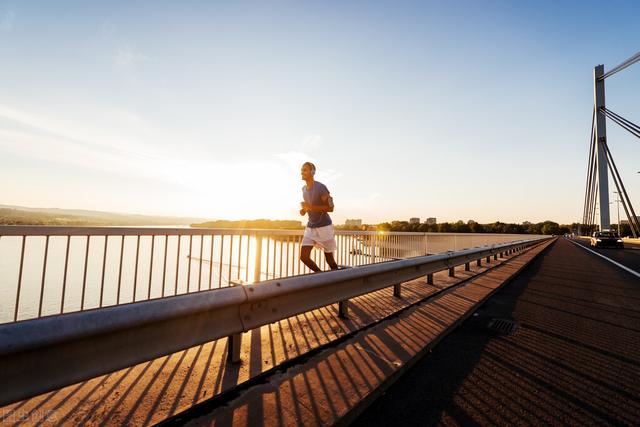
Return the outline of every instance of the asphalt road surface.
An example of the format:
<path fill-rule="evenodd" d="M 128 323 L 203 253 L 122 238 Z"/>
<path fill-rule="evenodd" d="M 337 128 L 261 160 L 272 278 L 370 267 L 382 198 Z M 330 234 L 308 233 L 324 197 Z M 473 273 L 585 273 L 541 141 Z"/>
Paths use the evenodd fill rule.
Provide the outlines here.
<path fill-rule="evenodd" d="M 640 245 L 627 243 L 624 244 L 624 249 L 612 248 L 592 248 L 589 243 L 589 240 L 583 239 L 573 239 L 572 241 L 588 248 L 625 266 L 639 273 L 640 273 Z"/>

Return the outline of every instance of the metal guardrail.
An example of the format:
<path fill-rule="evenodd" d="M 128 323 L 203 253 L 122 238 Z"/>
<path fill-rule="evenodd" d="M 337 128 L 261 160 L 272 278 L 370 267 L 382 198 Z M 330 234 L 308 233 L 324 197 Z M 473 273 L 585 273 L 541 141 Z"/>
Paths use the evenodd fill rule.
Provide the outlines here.
<path fill-rule="evenodd" d="M 345 300 L 391 286 L 399 293 L 401 283 L 439 271 L 464 264 L 467 270 L 470 262 L 476 260 L 479 265 L 482 259 L 518 251 L 547 239 L 538 238 L 493 246 L 387 262 L 348 269 L 266 281 L 250 285 L 231 287 L 141 302 L 0 325 L 0 406 L 17 401 L 211 341 L 229 336 L 228 356 L 233 360 L 238 358 L 240 333 L 330 304 L 341 302 L 346 305 Z"/>
<path fill-rule="evenodd" d="M 303 230 L 256 230 L 154 227 L 69 227 L 47 226 L 0 226 L 0 323 L 5 323 L 204 291 L 229 286 L 235 281 L 249 283 L 309 273 L 308 268 L 298 259 Z M 336 230 L 337 247 L 336 261 L 343 266 L 356 266 L 520 239 L 518 235 L 483 234 L 370 232 Z M 319 266 L 326 270 L 325 260 L 320 251 L 313 251 L 312 255 Z"/>

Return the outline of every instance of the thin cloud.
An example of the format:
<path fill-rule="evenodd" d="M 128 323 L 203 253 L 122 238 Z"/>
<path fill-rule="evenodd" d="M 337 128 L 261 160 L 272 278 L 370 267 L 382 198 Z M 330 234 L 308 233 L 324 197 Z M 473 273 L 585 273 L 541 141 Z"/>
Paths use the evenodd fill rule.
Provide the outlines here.
<path fill-rule="evenodd" d="M 10 10 L 3 10 L 5 11 L 0 11 L 0 31 L 4 32 L 8 32 L 12 30 L 15 16 L 14 12 Z"/>
<path fill-rule="evenodd" d="M 139 75 L 141 65 L 152 61 L 152 58 L 146 55 L 141 53 L 131 46 L 125 44 L 118 46 L 112 56 L 112 60 L 113 66 L 116 72 L 123 80 L 129 84 L 134 85 L 139 82 Z"/>
<path fill-rule="evenodd" d="M 117 27 L 113 22 L 107 20 L 105 21 L 104 21 L 102 25 L 101 32 L 102 38 L 106 40 L 110 40 L 114 37 L 117 32 L 118 28 Z"/>
<path fill-rule="evenodd" d="M 215 159 L 200 155 L 195 156 L 184 152 L 173 155 L 160 155 L 152 146 L 141 151 L 120 149 L 113 145 L 104 145 L 91 142 L 69 132 L 60 133 L 50 121 L 39 122 L 35 116 L 0 106 L 0 151 L 53 164 L 74 166 L 95 171 L 100 171 L 117 176 L 157 182 L 152 188 L 162 189 L 192 195 L 194 204 L 221 215 L 236 215 L 238 211 L 247 211 L 251 215 L 257 215 L 252 210 L 257 205 L 267 205 L 274 199 L 283 201 L 282 206 L 276 206 L 263 213 L 271 217 L 294 216 L 297 205 L 297 192 L 291 188 L 292 178 L 277 162 L 253 161 L 249 160 L 235 163 L 221 162 Z M 259 171 L 270 180 L 271 191 L 254 193 L 255 180 L 251 171 Z M 233 200 L 228 209 L 220 206 L 220 202 Z M 239 198 L 238 194 L 246 194 L 252 196 Z"/>
<path fill-rule="evenodd" d="M 112 57 L 113 62 L 116 67 L 121 68 L 128 68 L 140 63 L 148 62 L 152 59 L 148 56 L 138 52 L 130 46 L 126 45 L 122 45 L 117 48 Z"/>
<path fill-rule="evenodd" d="M 293 173 L 299 173 L 302 164 L 308 161 L 314 163 L 318 169 L 316 177 L 319 180 L 325 183 L 335 182 L 344 175 L 340 172 L 329 168 L 327 169 L 323 168 L 321 164 L 313 157 L 305 153 L 296 151 L 288 151 L 290 152 L 274 154 L 274 157 L 285 163 L 288 169 Z"/>
<path fill-rule="evenodd" d="M 325 169 L 327 170 L 320 169 L 317 174 L 317 178 L 324 183 L 332 183 L 338 181 L 343 175 L 342 173 L 337 171 L 333 169 Z"/>
<path fill-rule="evenodd" d="M 133 151 L 118 148 L 116 145 L 107 143 L 89 142 L 84 136 L 78 136 L 78 132 L 59 123 L 47 117 L 35 115 L 31 113 L 0 105 L 0 118 L 6 122 L 20 125 L 25 132 L 34 136 L 50 138 L 54 140 L 63 140 L 70 144 L 84 146 L 90 149 L 124 155 L 131 155 Z"/>
<path fill-rule="evenodd" d="M 288 151 L 290 152 L 276 154 L 273 156 L 286 164 L 288 169 L 290 169 L 293 171 L 298 171 L 303 163 L 307 161 L 315 162 L 315 159 L 305 153 L 296 151 Z"/>
<path fill-rule="evenodd" d="M 315 150 L 319 148 L 323 145 L 323 138 L 319 135 L 309 135 L 304 138 L 302 144 L 302 150 L 305 151 L 311 150 L 311 151 Z"/>

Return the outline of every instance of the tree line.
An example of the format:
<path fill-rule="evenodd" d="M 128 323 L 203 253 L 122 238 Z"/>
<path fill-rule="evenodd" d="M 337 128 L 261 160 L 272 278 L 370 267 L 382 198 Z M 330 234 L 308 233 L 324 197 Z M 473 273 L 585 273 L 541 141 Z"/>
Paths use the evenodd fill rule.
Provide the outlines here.
<path fill-rule="evenodd" d="M 552 221 L 547 221 L 536 223 L 528 223 L 522 224 L 510 223 L 506 223 L 498 221 L 486 224 L 481 224 L 472 220 L 465 222 L 461 220 L 455 222 L 446 222 L 434 224 L 428 224 L 424 223 L 416 224 L 411 224 L 407 221 L 395 221 L 382 223 L 377 225 L 376 230 L 381 231 L 412 232 L 439 232 L 462 233 L 489 233 L 512 234 L 533 234 L 556 235 L 570 233 L 578 228 L 578 224 L 562 225 Z"/>

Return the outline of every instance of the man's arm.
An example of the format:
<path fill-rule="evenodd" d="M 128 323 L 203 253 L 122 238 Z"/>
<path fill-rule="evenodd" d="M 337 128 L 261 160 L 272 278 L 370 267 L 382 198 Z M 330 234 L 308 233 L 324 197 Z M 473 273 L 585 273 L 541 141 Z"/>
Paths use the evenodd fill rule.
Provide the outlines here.
<path fill-rule="evenodd" d="M 329 193 L 321 196 L 321 201 L 325 204 L 321 205 L 311 205 L 305 202 L 302 203 L 302 209 L 307 211 L 324 213 L 333 212 L 334 208 L 333 200 Z"/>

